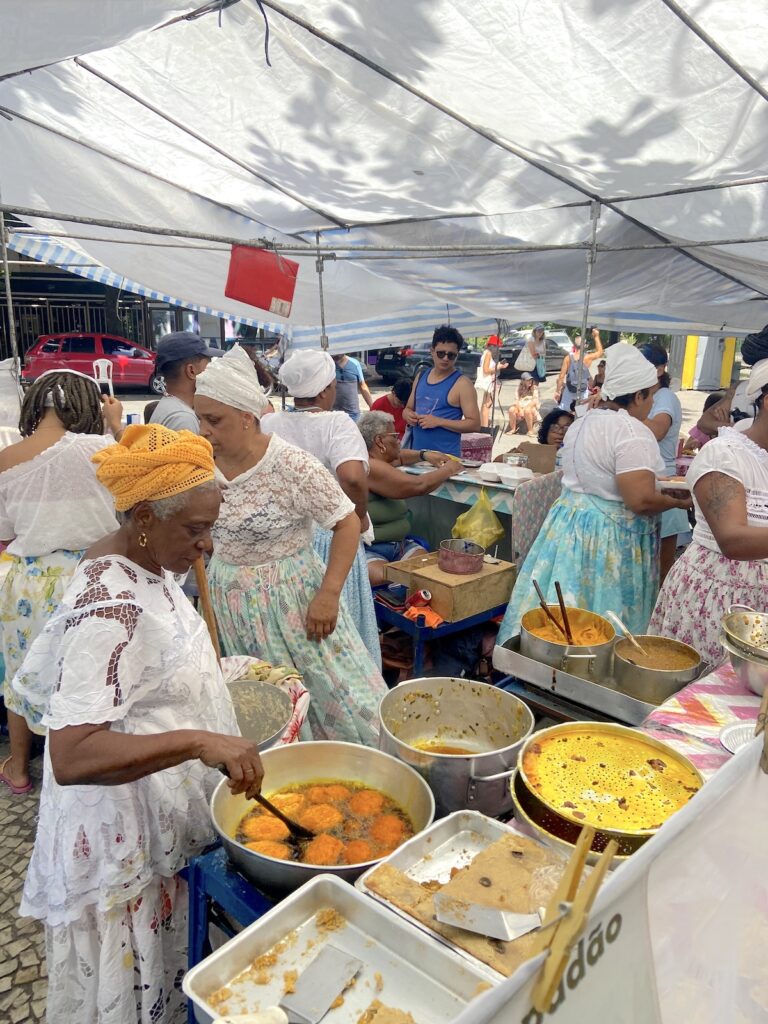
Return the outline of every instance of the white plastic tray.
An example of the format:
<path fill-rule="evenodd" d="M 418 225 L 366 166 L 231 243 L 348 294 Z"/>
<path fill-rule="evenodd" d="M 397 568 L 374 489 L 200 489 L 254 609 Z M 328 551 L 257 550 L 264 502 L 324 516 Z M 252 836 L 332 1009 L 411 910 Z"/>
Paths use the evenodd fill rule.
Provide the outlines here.
<path fill-rule="evenodd" d="M 284 990 L 284 972 L 308 967 L 324 944 L 329 943 L 365 961 L 354 986 L 345 993 L 343 1005 L 327 1012 L 322 1024 L 352 1024 L 376 997 L 387 1005 L 409 1011 L 419 1024 L 446 1024 L 454 1019 L 474 997 L 499 976 L 455 954 L 443 944 L 424 941 L 423 933 L 356 891 L 352 886 L 329 875 L 320 875 L 302 887 L 187 973 L 182 984 L 185 993 L 194 1003 L 197 1021 L 208 1024 L 221 1012 L 210 1006 L 206 997 L 226 984 L 236 995 L 226 1001 L 230 1014 L 259 1010 L 278 1004 Z M 260 986 L 250 979 L 232 986 L 233 980 L 257 958 L 287 938 L 286 948 L 278 955 L 277 963 L 268 969 L 269 983 Z M 347 922 L 339 930 L 319 932 L 314 921 L 317 911 L 333 907 Z"/>

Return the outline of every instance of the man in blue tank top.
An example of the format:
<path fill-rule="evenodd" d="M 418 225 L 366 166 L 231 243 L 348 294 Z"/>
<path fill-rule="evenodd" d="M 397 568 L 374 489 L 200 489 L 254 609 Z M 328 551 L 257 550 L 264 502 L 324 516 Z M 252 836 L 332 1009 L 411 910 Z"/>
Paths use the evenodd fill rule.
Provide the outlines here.
<path fill-rule="evenodd" d="M 460 434 L 478 431 L 480 427 L 480 416 L 474 383 L 454 366 L 464 341 L 460 331 L 443 324 L 434 331 L 431 347 L 433 369 L 420 373 L 415 380 L 403 416 L 412 429 L 411 449 L 419 451 L 437 451 L 460 457 L 461 445 Z"/>

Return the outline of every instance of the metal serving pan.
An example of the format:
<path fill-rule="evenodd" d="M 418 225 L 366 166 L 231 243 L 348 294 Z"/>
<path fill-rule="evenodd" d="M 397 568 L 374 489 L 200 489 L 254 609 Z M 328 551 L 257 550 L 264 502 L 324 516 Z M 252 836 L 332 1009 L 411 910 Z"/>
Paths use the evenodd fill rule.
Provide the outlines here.
<path fill-rule="evenodd" d="M 409 1011 L 420 1024 L 442 1024 L 453 1019 L 489 984 L 489 974 L 439 943 L 425 941 L 424 933 L 381 907 L 344 882 L 326 874 L 313 879 L 188 972 L 183 980 L 183 990 L 193 1003 L 199 1024 L 209 1024 L 226 1009 L 230 1015 L 276 1006 L 285 989 L 285 972 L 305 969 L 327 942 L 365 961 L 354 986 L 345 991 L 343 1005 L 330 1010 L 323 1019 L 324 1024 L 348 1024 L 355 1022 L 376 997 L 386 1005 Z M 276 955 L 276 962 L 263 969 L 267 984 L 257 984 L 255 979 L 234 980 L 258 958 L 272 950 Z M 316 913 L 329 908 L 338 912 L 346 923 L 333 931 L 317 926 Z M 210 995 L 225 986 L 234 994 L 216 1008 L 208 1001 Z M 279 950 L 274 947 L 286 940 Z"/>

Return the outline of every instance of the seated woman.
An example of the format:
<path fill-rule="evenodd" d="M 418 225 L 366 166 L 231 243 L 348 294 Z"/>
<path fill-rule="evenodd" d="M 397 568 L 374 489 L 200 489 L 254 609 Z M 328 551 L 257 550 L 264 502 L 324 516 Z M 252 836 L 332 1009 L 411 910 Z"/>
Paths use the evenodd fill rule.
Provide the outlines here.
<path fill-rule="evenodd" d="M 658 380 L 655 369 L 635 348 L 619 343 L 608 350 L 602 405 L 577 420 L 568 430 L 563 449 L 563 488 L 522 566 L 499 633 L 500 643 L 518 633 L 522 615 L 537 604 L 531 580 L 537 578 L 547 599 L 556 603 L 555 581 L 559 579 L 567 604 L 600 613 L 612 609 L 622 616 L 633 632 L 645 632 L 658 589 L 659 559 L 659 514 L 668 508 L 688 507 L 691 500 L 671 497 L 656 491 L 656 475 L 665 472 L 654 435 L 644 424 L 651 406 L 650 390 Z"/>
<path fill-rule="evenodd" d="M 696 522 L 692 542 L 672 568 L 661 591 L 651 621 L 651 631 L 686 642 L 699 652 L 709 669 L 722 663 L 726 657 L 719 641 L 721 621 L 731 603 L 745 604 L 759 611 L 768 611 L 768 404 L 768 359 L 754 365 L 747 384 L 746 397 L 755 405 L 754 423 L 745 433 L 726 426 L 701 449 L 688 470 L 686 480 L 693 488 Z"/>
<path fill-rule="evenodd" d="M 130 425 L 119 443 L 95 454 L 99 479 L 115 500 L 123 525 L 88 549 L 58 607 L 31 648 L 12 686 L 31 707 L 41 705 L 48 732 L 36 841 L 25 882 L 20 913 L 45 923 L 48 988 L 47 1021 L 177 1022 L 186 1018 L 186 1003 L 180 983 L 187 966 L 187 884 L 179 872 L 216 839 L 208 802 L 225 766 L 233 793 L 258 794 L 263 773 L 257 746 L 241 737 L 207 628 L 174 579 L 211 548 L 211 530 L 222 502 L 209 443 L 187 431 L 176 433 L 158 425 Z"/>
<path fill-rule="evenodd" d="M 568 430 L 575 420 L 575 415 L 558 408 L 554 408 L 545 416 L 540 425 L 537 437 L 539 445 L 555 445 L 558 449 L 562 447 Z"/>
<path fill-rule="evenodd" d="M 351 501 L 328 470 L 315 457 L 275 435 L 262 433 L 259 420 L 267 403 L 252 363 L 238 345 L 198 376 L 195 403 L 202 436 L 210 440 L 226 497 L 213 534 L 215 547 L 207 572 L 225 654 L 251 654 L 274 664 L 292 664 L 300 672 L 311 695 L 308 720 L 311 737 L 376 745 L 378 703 L 388 688 L 359 636 L 341 592 L 358 550 L 361 522 Z M 312 547 L 314 526 L 333 532 L 327 566 Z"/>
<path fill-rule="evenodd" d="M 523 371 L 518 387 L 516 401 L 509 407 L 508 414 L 509 420 L 508 431 L 517 432 L 520 422 L 524 423 L 527 432 L 530 436 L 534 431 L 534 425 L 538 417 L 540 403 L 537 382 L 531 374 Z"/>
<path fill-rule="evenodd" d="M 382 412 L 369 412 L 361 415 L 358 426 L 369 453 L 369 492 L 368 511 L 374 531 L 374 542 L 365 546 L 370 582 L 373 587 L 385 583 L 384 570 L 386 563 L 406 559 L 423 553 L 424 546 L 408 537 L 410 521 L 405 499 L 430 493 L 451 476 L 461 471 L 462 463 L 441 453 L 423 451 L 419 452 L 401 449 L 393 417 Z M 417 475 L 404 473 L 395 467 L 413 464 L 425 460 L 437 467 L 433 471 Z"/>
<path fill-rule="evenodd" d="M 294 399 L 294 409 L 289 409 L 264 417 L 262 428 L 265 433 L 275 433 L 290 443 L 312 454 L 335 476 L 344 492 L 355 505 L 362 533 L 368 530 L 368 455 L 356 423 L 346 412 L 332 410 L 336 394 L 336 365 L 329 353 L 318 350 L 302 350 L 291 355 L 280 368 L 279 379 Z M 377 667 L 381 667 L 381 653 L 376 615 L 368 577 L 365 554 L 361 539 L 355 560 L 344 584 L 343 597 L 364 643 Z M 331 531 L 318 528 L 314 532 L 313 546 L 324 562 L 328 561 L 333 535 Z"/>

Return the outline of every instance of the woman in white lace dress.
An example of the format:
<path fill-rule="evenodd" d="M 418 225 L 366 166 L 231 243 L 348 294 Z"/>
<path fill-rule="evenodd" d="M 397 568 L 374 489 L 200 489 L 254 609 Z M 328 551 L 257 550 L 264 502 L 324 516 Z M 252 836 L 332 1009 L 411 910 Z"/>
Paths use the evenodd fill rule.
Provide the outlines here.
<path fill-rule="evenodd" d="M 295 353 L 280 367 L 280 380 L 294 399 L 294 408 L 263 417 L 262 429 L 266 433 L 275 433 L 290 443 L 311 453 L 336 477 L 342 489 L 354 504 L 364 533 L 372 528 L 367 514 L 369 461 L 365 444 L 355 423 L 348 414 L 333 410 L 336 388 L 336 364 L 326 351 L 304 350 Z M 343 588 L 343 597 L 363 641 L 377 667 L 381 669 L 381 651 L 376 617 L 363 543 L 361 538 L 356 556 Z M 313 540 L 314 548 L 327 564 L 333 536 L 332 532 L 316 528 Z"/>
<path fill-rule="evenodd" d="M 48 976 L 48 1021 L 111 1024 L 169 1024 L 185 1020 L 185 1002 L 178 986 L 186 968 L 187 884 L 177 876 L 180 869 L 214 839 L 207 800 L 220 776 L 214 766 L 225 764 L 234 792 L 258 793 L 263 772 L 256 747 L 239 736 L 232 707 L 207 630 L 171 574 L 186 572 L 200 555 L 211 550 L 211 531 L 221 501 L 209 445 L 196 435 L 153 426 L 128 426 L 120 444 L 100 453 L 99 475 L 126 514 L 120 528 L 87 551 L 56 611 L 33 646 L 14 682 L 31 705 L 46 699 L 52 667 L 55 686 L 42 721 L 49 729 L 37 835 L 19 913 L 45 921 Z"/>
<path fill-rule="evenodd" d="M 57 371 L 42 375 L 25 393 L 18 426 L 23 439 L 0 452 L 0 539 L 8 543 L 7 553 L 14 559 L 0 592 L 0 637 L 6 684 L 12 680 L 30 646 L 58 604 L 82 554 L 89 545 L 117 527 L 111 495 L 98 483 L 90 456 L 114 442 L 112 434 L 104 434 L 105 419 L 111 432 L 120 433 L 122 405 L 112 398 L 102 399 L 99 387 L 93 379 L 75 372 Z M 6 685 L 3 695 L 8 715 L 10 754 L 0 765 L 0 781 L 16 796 L 33 789 L 28 772 L 33 732 L 44 734 L 38 718 Z"/>
<path fill-rule="evenodd" d="M 212 598 L 226 654 L 250 654 L 275 664 L 293 664 L 302 676 L 311 696 L 308 720 L 312 738 L 377 744 L 377 705 L 387 690 L 382 677 L 363 644 L 340 594 L 359 546 L 360 524 L 355 508 L 332 475 L 315 457 L 278 437 L 262 433 L 259 420 L 266 401 L 248 357 L 236 346 L 198 376 L 195 404 L 202 436 L 210 439 L 225 491 L 221 514 L 214 530 L 214 554 L 208 567 Z M 315 525 L 333 533 L 327 567 L 311 545 Z"/>

